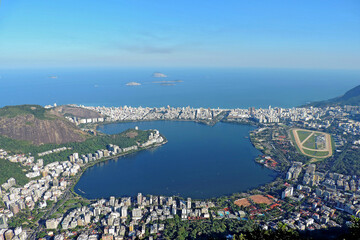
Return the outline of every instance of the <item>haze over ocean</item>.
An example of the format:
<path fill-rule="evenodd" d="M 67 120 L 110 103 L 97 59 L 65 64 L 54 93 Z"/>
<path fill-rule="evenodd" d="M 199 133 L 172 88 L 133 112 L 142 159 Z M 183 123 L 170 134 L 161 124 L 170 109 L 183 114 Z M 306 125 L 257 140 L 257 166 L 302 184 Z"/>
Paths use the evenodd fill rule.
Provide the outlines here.
<path fill-rule="evenodd" d="M 129 68 L 127 69 L 46 69 L 0 70 L 0 105 L 37 104 L 43 105 L 52 104 L 79 104 L 97 106 L 130 106 L 157 107 L 170 105 L 176 107 L 190 106 L 194 107 L 229 108 L 267 107 L 270 105 L 274 107 L 295 107 L 311 101 L 323 100 L 338 96 L 360 83 L 360 71 L 354 70 L 306 70 L 242 68 L 238 69 L 222 68 L 167 68 L 163 69 L 145 68 Z M 174 85 L 162 85 L 153 81 L 172 81 L 174 80 L 182 80 Z M 155 78 L 151 75 L 157 71 L 167 74 L 168 78 Z M 141 86 L 126 86 L 126 82 L 140 82 Z"/>

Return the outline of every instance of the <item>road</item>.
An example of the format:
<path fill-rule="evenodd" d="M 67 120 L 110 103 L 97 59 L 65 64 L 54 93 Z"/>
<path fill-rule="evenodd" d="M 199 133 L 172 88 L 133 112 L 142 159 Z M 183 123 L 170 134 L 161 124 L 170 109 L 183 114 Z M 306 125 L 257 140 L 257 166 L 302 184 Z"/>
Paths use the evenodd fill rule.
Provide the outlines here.
<path fill-rule="evenodd" d="M 58 200 L 58 201 L 52 208 L 48 210 L 45 214 L 39 221 L 39 225 L 37 229 L 30 235 L 28 239 L 32 240 L 36 240 L 36 236 L 37 236 L 39 232 L 41 232 L 44 228 L 43 224 L 41 224 L 41 223 L 46 221 L 49 217 L 55 213 L 60 207 L 64 205 L 64 204 L 69 198 L 71 196 L 70 189 L 67 189 L 62 196 L 62 198 Z M 60 200 L 65 200 L 60 205 L 58 204 Z"/>

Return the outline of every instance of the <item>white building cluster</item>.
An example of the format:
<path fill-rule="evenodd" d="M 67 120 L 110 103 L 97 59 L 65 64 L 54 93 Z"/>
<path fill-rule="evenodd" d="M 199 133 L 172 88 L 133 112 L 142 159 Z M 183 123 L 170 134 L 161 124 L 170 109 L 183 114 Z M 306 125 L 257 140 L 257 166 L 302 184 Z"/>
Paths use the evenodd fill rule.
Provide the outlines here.
<path fill-rule="evenodd" d="M 74 210 L 60 218 L 47 220 L 46 225 L 47 229 L 57 229 L 59 226 L 64 232 L 60 235 L 55 236 L 55 238 L 65 238 L 69 237 L 74 229 L 80 227 L 84 227 L 80 235 L 81 239 L 126 239 L 129 237 L 135 237 L 142 238 L 145 234 L 146 228 L 152 236 L 164 231 L 165 225 L 157 221 L 162 221 L 167 219 L 171 219 L 178 215 L 182 220 L 195 219 L 210 219 L 210 208 L 215 206 L 212 202 L 198 201 L 192 201 L 190 197 L 186 201 L 172 197 L 156 196 L 143 196 L 140 192 L 135 200 L 129 197 L 119 198 L 111 197 L 107 200 L 103 199 L 97 201 L 88 206 L 81 207 Z M 100 224 L 103 229 L 103 233 L 97 233 L 87 230 L 86 226 L 90 226 L 92 224 Z"/>
<path fill-rule="evenodd" d="M 158 130 L 152 130 L 149 134 L 149 138 L 145 143 L 124 148 L 120 148 L 118 145 L 109 144 L 106 149 L 100 149 L 95 152 L 80 156 L 76 153 L 71 154 L 68 161 L 56 162 L 51 163 L 44 166 L 43 159 L 39 159 L 35 162 L 33 161 L 34 157 L 31 157 L 31 171 L 25 175 L 29 178 L 40 178 L 36 180 L 33 180 L 21 187 L 16 187 L 16 181 L 13 177 L 1 185 L 0 196 L 8 209 L 0 211 L 0 219 L 3 219 L 5 223 L 10 218 L 17 214 L 22 210 L 26 208 L 33 210 L 37 204 L 40 209 L 47 207 L 47 201 L 57 202 L 59 198 L 67 188 L 72 177 L 78 174 L 82 167 L 88 163 L 93 161 L 100 160 L 107 157 L 114 156 L 132 151 L 138 150 L 138 147 L 148 147 L 155 144 L 160 144 L 164 142 L 164 139 L 161 135 Z M 16 156 L 15 157 L 8 155 L 5 151 L 1 150 L 0 152 L 3 157 L 9 160 L 11 159 L 21 163 L 28 162 L 26 157 L 22 155 Z M 57 222 L 54 220 L 48 224 L 53 225 Z"/>
<path fill-rule="evenodd" d="M 157 120 L 182 120 L 205 121 L 213 121 L 219 114 L 224 113 L 225 120 L 232 121 L 244 121 L 253 120 L 263 124 L 271 123 L 290 122 L 295 122 L 302 121 L 305 127 L 322 128 L 326 128 L 330 126 L 333 121 L 331 120 L 322 120 L 322 117 L 327 116 L 333 116 L 337 118 L 341 118 L 349 114 L 346 111 L 347 107 L 339 107 L 317 108 L 313 107 L 293 108 L 282 108 L 269 106 L 268 108 L 230 109 L 220 109 L 181 107 L 169 107 L 171 106 L 154 108 L 146 107 L 133 107 L 129 106 L 119 107 L 100 107 L 78 106 L 91 110 L 96 111 L 105 116 L 104 121 L 134 121 Z M 359 126 L 350 122 L 350 126 Z M 92 120 L 81 122 L 84 123 L 88 123 Z"/>
<path fill-rule="evenodd" d="M 34 209 L 37 203 L 39 208 L 43 208 L 47 206 L 46 201 L 48 200 L 56 202 L 66 189 L 68 185 L 68 176 L 76 174 L 81 168 L 78 164 L 67 161 L 63 162 L 57 162 L 51 163 L 43 167 L 39 167 L 42 177 L 37 180 L 33 180 L 21 187 L 15 187 L 16 183 L 15 179 L 11 178 L 7 181 L 8 186 L 1 185 L 4 191 L 2 194 L 2 199 L 7 208 L 0 215 L 3 214 L 7 219 L 17 214 L 22 210 L 26 208 L 31 210 Z"/>
<path fill-rule="evenodd" d="M 33 165 L 33 164 L 35 158 L 31 156 L 27 156 L 24 154 L 9 155 L 5 150 L 1 149 L 0 150 L 0 159 L 5 159 L 11 162 L 16 163 L 20 163 L 25 166 L 29 166 Z"/>
<path fill-rule="evenodd" d="M 332 227 L 340 227 L 334 220 L 338 211 L 353 215 L 360 216 L 360 178 L 357 176 L 348 176 L 331 172 L 325 173 L 316 171 L 316 165 L 310 164 L 305 167 L 300 163 L 294 162 L 287 173 L 286 179 L 291 181 L 298 186 L 295 188 L 291 186 L 286 187 L 282 193 L 282 198 L 290 198 L 295 201 L 301 201 L 300 211 L 296 211 L 290 214 L 288 218 L 280 220 L 285 223 L 290 227 L 294 229 L 301 230 L 310 229 L 310 230 L 327 228 Z M 300 168 L 304 168 L 305 173 L 302 178 L 294 177 L 288 173 L 301 172 Z M 270 225 L 277 222 L 267 223 L 266 226 Z"/>
<path fill-rule="evenodd" d="M 67 116 L 64 118 L 66 118 L 71 122 L 77 125 L 81 124 L 94 123 L 100 123 L 105 121 L 106 120 L 102 117 L 96 118 L 85 118 L 71 117 Z"/>
<path fill-rule="evenodd" d="M 132 121 L 155 120 L 212 120 L 219 114 L 224 110 L 222 109 L 199 108 L 183 107 L 179 108 L 171 107 L 170 106 L 157 108 L 130 107 L 126 106 L 122 107 L 89 107 L 81 106 L 85 108 L 96 111 L 103 115 L 107 116 L 106 121 Z"/>

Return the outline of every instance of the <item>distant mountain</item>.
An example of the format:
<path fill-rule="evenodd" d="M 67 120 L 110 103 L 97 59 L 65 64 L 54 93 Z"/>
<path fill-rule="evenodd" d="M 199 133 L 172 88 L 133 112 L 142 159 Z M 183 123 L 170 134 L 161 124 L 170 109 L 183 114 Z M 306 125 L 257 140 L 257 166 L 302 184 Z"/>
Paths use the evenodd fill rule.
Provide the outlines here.
<path fill-rule="evenodd" d="M 56 111 L 51 109 L 46 109 L 38 105 L 20 105 L 18 106 L 7 106 L 0 109 L 0 135 L 2 135 L 12 139 L 29 141 L 37 145 L 49 143 L 53 143 L 58 144 L 70 142 L 80 142 L 86 140 L 87 134 L 82 131 L 75 125 L 67 120 L 66 118 Z"/>
<path fill-rule="evenodd" d="M 313 102 L 305 106 L 307 106 L 322 107 L 340 105 L 340 106 L 347 105 L 360 105 L 360 85 L 358 86 L 357 86 L 348 91 L 343 95 L 342 96 L 327 100 L 323 101 Z"/>

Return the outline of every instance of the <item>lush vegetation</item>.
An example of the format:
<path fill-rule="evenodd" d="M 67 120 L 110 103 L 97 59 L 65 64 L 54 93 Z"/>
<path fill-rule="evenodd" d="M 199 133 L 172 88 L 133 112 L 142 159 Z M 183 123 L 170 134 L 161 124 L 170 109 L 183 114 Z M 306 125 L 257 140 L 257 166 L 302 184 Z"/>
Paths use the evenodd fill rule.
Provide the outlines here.
<path fill-rule="evenodd" d="M 50 117 L 46 114 L 47 112 L 47 110 L 41 106 L 37 105 L 19 105 L 17 106 L 6 106 L 0 109 L 0 117 L 7 117 L 11 118 L 15 117 L 19 115 L 33 115 L 36 117 L 34 118 L 43 119 L 49 119 Z"/>
<path fill-rule="evenodd" d="M 308 105 L 309 106 L 320 107 L 324 107 L 332 105 L 359 105 L 360 103 L 360 85 L 359 85 L 346 92 L 343 96 L 338 97 L 324 101 L 315 102 Z"/>
<path fill-rule="evenodd" d="M 265 240 L 269 239 L 278 240 L 316 239 L 359 239 L 360 233 L 360 218 L 352 217 L 350 228 L 339 228 L 310 231 L 300 233 L 290 228 L 285 224 L 279 224 L 276 229 L 266 230 L 260 229 L 258 225 L 250 220 L 246 221 L 240 221 L 236 219 L 207 220 L 189 221 L 181 221 L 177 215 L 174 219 L 165 220 L 165 229 L 163 233 L 163 239 L 225 239 L 231 236 L 236 240 Z"/>
<path fill-rule="evenodd" d="M 237 233 L 243 231 L 248 231 L 254 228 L 254 224 L 250 221 L 240 221 L 236 219 L 210 220 L 187 221 L 183 221 L 177 216 L 173 219 L 166 220 L 165 225 L 165 229 L 162 236 L 166 239 L 224 239 L 228 233 Z"/>
<path fill-rule="evenodd" d="M 93 153 L 100 149 L 104 149 L 109 144 L 113 144 L 117 145 L 121 148 L 132 146 L 137 144 L 137 142 L 142 143 L 147 141 L 149 135 L 149 131 L 135 131 L 139 134 L 135 138 L 131 138 L 127 136 L 127 132 L 134 131 L 136 130 L 128 130 L 122 133 L 113 135 L 101 135 L 92 137 L 83 142 L 75 142 L 61 145 L 72 149 L 61 152 L 43 156 L 44 164 L 56 161 L 61 161 L 66 160 L 69 155 L 74 152 L 78 152 L 80 155 L 83 154 Z"/>
<path fill-rule="evenodd" d="M 127 135 L 131 131 L 135 132 L 135 130 L 127 130 L 125 132 L 113 135 L 101 135 L 92 137 L 83 142 L 75 142 L 58 145 L 54 144 L 46 144 L 38 146 L 32 144 L 32 143 L 25 141 L 14 140 L 0 135 L 0 144 L 1 148 L 7 151 L 11 154 L 17 153 L 21 153 L 33 155 L 36 158 L 42 158 L 46 164 L 56 161 L 63 161 L 68 159 L 68 156 L 75 152 L 83 154 L 93 153 L 100 149 L 105 149 L 108 144 L 115 144 L 122 148 L 132 146 L 147 141 L 149 133 L 149 131 L 136 131 L 137 135 L 136 137 L 132 138 Z M 10 177 L 14 177 L 19 185 L 25 185 L 29 180 L 25 175 L 24 168 L 18 163 L 13 163 L 4 159 L 0 159 L 0 184 L 6 182 Z M 54 153 L 40 157 L 36 154 L 42 152 L 49 150 L 58 148 L 64 146 L 72 149 L 55 153 Z"/>
<path fill-rule="evenodd" d="M 332 163 L 331 168 L 332 171 L 348 175 L 360 175 L 360 149 L 358 148 L 351 147 L 351 144 L 348 144 L 344 149 L 335 159 Z"/>
<path fill-rule="evenodd" d="M 1 135 L 0 136 L 0 148 L 5 150 L 12 154 L 31 153 L 36 151 L 41 152 L 48 150 L 50 146 L 50 144 L 37 146 L 33 145 L 30 141 L 20 140 L 11 139 L 11 138 Z"/>
<path fill-rule="evenodd" d="M 162 236 L 166 239 L 225 239 L 230 233 L 235 239 L 246 240 L 263 240 L 267 239 L 284 240 L 293 240 L 301 238 L 299 233 L 289 228 L 284 224 L 280 224 L 277 230 L 262 230 L 258 228 L 256 224 L 251 221 L 240 221 L 236 219 L 207 220 L 193 221 L 181 221 L 177 215 L 174 219 L 167 220 L 165 230 Z"/>
<path fill-rule="evenodd" d="M 138 142 L 141 143 L 145 142 L 148 138 L 149 132 L 147 131 L 136 131 L 137 135 L 135 138 L 128 137 L 127 133 L 134 130 L 127 130 L 125 132 L 113 135 L 109 135 L 101 134 L 97 136 L 93 136 L 89 138 L 83 142 L 75 142 L 57 145 L 58 144 L 44 144 L 39 146 L 35 145 L 27 141 L 17 140 L 11 139 L 0 135 L 0 144 L 1 148 L 13 154 L 18 153 L 24 153 L 26 154 L 31 153 L 34 157 L 38 158 L 37 154 L 45 151 L 62 147 L 67 147 L 72 149 L 68 150 L 43 156 L 42 159 L 44 159 L 44 164 L 56 161 L 61 161 L 66 160 L 68 156 L 74 152 L 78 152 L 80 154 L 84 154 L 93 153 L 97 150 L 106 148 L 107 144 L 113 144 L 117 145 L 122 148 L 127 147 L 134 145 Z"/>
<path fill-rule="evenodd" d="M 59 206 L 59 207 L 56 212 L 52 215 L 51 214 L 50 218 L 57 218 L 63 216 L 67 211 L 75 209 L 80 208 L 83 206 L 88 206 L 90 202 L 89 200 L 79 197 L 71 197 L 71 198 L 65 201 L 63 199 L 58 202 L 57 201 L 57 206 Z"/>
<path fill-rule="evenodd" d="M 278 240 L 290 240 L 301 239 L 299 233 L 294 230 L 291 229 L 284 224 L 278 224 L 278 229 L 274 230 L 267 230 L 255 229 L 255 230 L 244 233 L 242 233 L 235 235 L 234 239 L 245 240 L 265 240 L 269 239 Z"/>
<path fill-rule="evenodd" d="M 9 178 L 13 177 L 15 178 L 18 185 L 22 185 L 26 184 L 29 180 L 25 175 L 25 174 L 22 169 L 22 168 L 18 163 L 14 163 L 10 162 L 9 161 L 4 159 L 0 159 L 0 184 L 2 184 L 6 182 Z"/>

